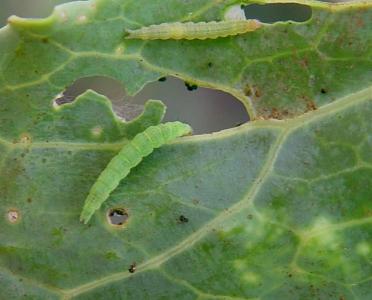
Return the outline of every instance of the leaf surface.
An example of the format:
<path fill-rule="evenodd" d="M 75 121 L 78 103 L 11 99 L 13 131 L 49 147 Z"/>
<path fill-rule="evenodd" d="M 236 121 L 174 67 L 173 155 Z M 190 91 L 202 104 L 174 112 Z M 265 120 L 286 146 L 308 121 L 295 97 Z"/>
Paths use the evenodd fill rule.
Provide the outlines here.
<path fill-rule="evenodd" d="M 23 19 L 11 16 L 8 25 L 0 30 L 0 212 L 0 299 L 327 299 L 369 299 L 372 272 L 371 135 L 372 92 L 371 75 L 372 5 L 366 2 L 333 5 L 310 1 L 296 1 L 312 6 L 312 18 L 306 23 L 284 22 L 266 26 L 261 30 L 239 36 L 203 41 L 129 41 L 123 39 L 124 29 L 165 22 L 218 20 L 223 18 L 225 10 L 238 1 L 199 0 L 121 1 L 96 0 L 59 5 L 47 19 Z M 238 97 L 246 106 L 254 121 L 239 127 L 208 135 L 186 137 L 157 150 L 134 169 L 87 226 L 79 222 L 79 215 L 89 189 L 108 162 L 134 135 L 150 125 L 159 123 L 165 111 L 158 101 L 148 102 L 144 113 L 136 120 L 126 123 L 116 118 L 106 98 L 89 90 L 74 102 L 56 108 L 54 101 L 63 90 L 77 78 L 104 75 L 119 79 L 129 94 L 135 94 L 147 83 L 164 76 L 172 75 L 200 85 L 226 91 Z M 107 220 L 107 211 L 113 208 L 126 208 L 129 217 L 123 228 L 112 227 Z M 133 274 L 127 270 L 135 263 L 137 268 Z"/>

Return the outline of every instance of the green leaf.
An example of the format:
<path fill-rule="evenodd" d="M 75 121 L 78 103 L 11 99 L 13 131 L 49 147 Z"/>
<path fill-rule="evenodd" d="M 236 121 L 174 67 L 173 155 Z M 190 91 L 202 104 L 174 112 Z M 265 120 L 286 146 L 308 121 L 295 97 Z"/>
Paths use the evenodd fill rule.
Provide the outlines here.
<path fill-rule="evenodd" d="M 221 20 L 227 8 L 241 1 L 177 0 L 148 1 L 96 0 L 59 5 L 47 19 L 25 19 L 10 17 L 8 26 L 0 29 L 0 248 L 0 299 L 354 299 L 370 299 L 372 274 L 371 134 L 372 92 L 371 80 L 372 42 L 372 4 L 365 2 L 334 5 L 305 0 L 295 2 L 311 5 L 313 17 L 305 23 L 281 22 L 240 36 L 202 41 L 140 41 L 123 39 L 124 30 L 162 22 Z M 160 102 L 151 101 L 138 119 L 127 123 L 115 118 L 107 98 L 88 90 L 73 103 L 55 107 L 54 100 L 77 78 L 96 75 L 109 76 L 119 80 L 129 94 L 135 94 L 147 83 L 169 74 L 196 84 L 229 92 L 244 103 L 254 121 L 242 126 L 212 134 L 186 137 L 157 150 L 132 171 L 88 225 L 79 222 L 79 216 L 89 189 L 108 162 L 135 134 L 161 121 L 164 109 Z M 125 209 L 129 217 L 123 226 L 109 225 L 107 213 L 114 208 Z M 287 2 L 272 0 L 259 3 Z"/>

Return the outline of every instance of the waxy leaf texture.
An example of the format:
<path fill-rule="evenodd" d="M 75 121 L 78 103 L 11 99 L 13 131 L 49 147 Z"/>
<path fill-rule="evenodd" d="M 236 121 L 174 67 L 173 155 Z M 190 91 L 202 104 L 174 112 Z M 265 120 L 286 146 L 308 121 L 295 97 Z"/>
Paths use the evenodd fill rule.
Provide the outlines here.
<path fill-rule="evenodd" d="M 215 0 L 93 0 L 74 2 L 58 6 L 50 17 L 43 19 L 25 19 L 12 16 L 0 33 L 0 299 L 263 299 L 359 299 L 372 299 L 372 122 L 372 3 L 368 1 L 338 4 L 330 4 L 307 0 L 290 1 L 311 6 L 313 16 L 306 22 L 280 22 L 265 25 L 253 32 L 214 40 L 144 41 L 123 39 L 125 30 L 166 22 L 195 22 L 221 20 L 229 7 L 242 4 L 290 2 L 286 0 L 229 1 Z M 54 101 L 76 79 L 97 75 L 107 76 L 119 80 L 129 95 L 139 92 L 143 86 L 164 76 L 174 76 L 198 85 L 228 92 L 244 103 L 252 121 L 239 127 L 209 134 L 184 137 L 157 150 L 131 172 L 86 226 L 78 220 L 89 189 L 113 156 L 139 132 L 161 121 L 165 109 L 159 101 L 148 102 L 142 115 L 129 123 L 116 117 L 107 98 L 92 91 L 85 92 L 72 103 L 57 106 Z M 127 219 L 122 226 L 112 226 L 106 214 L 113 209 L 125 209 Z"/>

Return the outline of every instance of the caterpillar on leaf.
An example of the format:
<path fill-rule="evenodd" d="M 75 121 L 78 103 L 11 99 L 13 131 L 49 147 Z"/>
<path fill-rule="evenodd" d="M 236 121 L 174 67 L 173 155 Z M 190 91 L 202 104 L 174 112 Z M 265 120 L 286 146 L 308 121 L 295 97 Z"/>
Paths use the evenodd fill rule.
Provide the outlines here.
<path fill-rule="evenodd" d="M 200 22 L 196 23 L 192 22 L 183 23 L 179 22 L 171 23 L 164 23 L 156 25 L 152 25 L 134 30 L 126 30 L 127 34 L 126 39 L 136 39 L 149 40 L 184 39 L 190 40 L 194 39 L 198 39 L 202 40 L 207 39 L 213 39 L 241 34 L 252 31 L 254 31 L 263 25 L 257 20 L 252 19 L 250 20 L 228 20 L 216 22 L 217 21 L 207 22 Z"/>
<path fill-rule="evenodd" d="M 155 148 L 158 148 L 176 138 L 185 135 L 190 134 L 192 130 L 189 125 L 177 121 L 175 122 L 170 122 L 149 127 L 142 132 L 138 134 L 127 144 L 119 152 L 109 163 L 99 176 L 91 188 L 89 193 L 85 201 L 83 209 L 80 218 L 81 221 L 87 224 L 94 213 L 109 196 L 112 191 L 119 185 L 120 181 L 128 175 L 131 169 L 139 164 L 142 160 L 145 157 L 152 153 Z"/>

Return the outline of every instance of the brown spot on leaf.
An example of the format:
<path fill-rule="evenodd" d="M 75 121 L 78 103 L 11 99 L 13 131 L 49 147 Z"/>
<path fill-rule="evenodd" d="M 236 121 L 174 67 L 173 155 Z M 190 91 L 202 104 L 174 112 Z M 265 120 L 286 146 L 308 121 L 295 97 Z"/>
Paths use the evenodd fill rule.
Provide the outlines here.
<path fill-rule="evenodd" d="M 130 266 L 128 270 L 130 273 L 134 273 L 136 270 L 136 264 L 134 261 Z"/>
<path fill-rule="evenodd" d="M 18 210 L 14 209 L 10 209 L 7 213 L 7 218 L 10 223 L 16 223 L 18 222 L 20 218 L 20 214 Z"/>
<path fill-rule="evenodd" d="M 356 22 L 357 27 L 360 28 L 365 26 L 364 20 L 362 18 L 358 18 Z"/>
<path fill-rule="evenodd" d="M 278 109 L 274 108 L 272 108 L 271 113 L 269 116 L 269 118 L 274 119 L 281 119 L 280 114 Z"/>
<path fill-rule="evenodd" d="M 23 133 L 20 135 L 19 142 L 22 143 L 31 143 L 32 141 L 32 140 L 31 136 L 27 133 Z"/>
<path fill-rule="evenodd" d="M 251 85 L 246 84 L 248 85 L 245 85 L 244 90 L 243 88 L 244 95 L 248 96 L 249 98 L 252 94 L 252 90 L 250 86 Z"/>
<path fill-rule="evenodd" d="M 311 100 L 309 100 L 308 102 L 307 100 L 306 106 L 307 110 L 306 110 L 307 112 L 317 110 L 317 107 L 315 102 Z"/>
<path fill-rule="evenodd" d="M 262 92 L 261 91 L 256 85 L 254 88 L 255 92 L 256 93 L 254 93 L 256 98 L 260 98 L 262 96 Z"/>
<path fill-rule="evenodd" d="M 309 59 L 305 58 L 299 61 L 299 62 L 302 67 L 306 69 L 308 68 L 308 60 Z"/>

